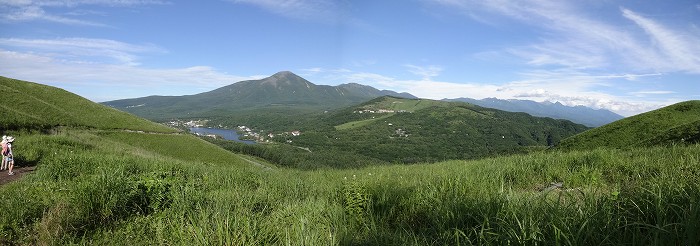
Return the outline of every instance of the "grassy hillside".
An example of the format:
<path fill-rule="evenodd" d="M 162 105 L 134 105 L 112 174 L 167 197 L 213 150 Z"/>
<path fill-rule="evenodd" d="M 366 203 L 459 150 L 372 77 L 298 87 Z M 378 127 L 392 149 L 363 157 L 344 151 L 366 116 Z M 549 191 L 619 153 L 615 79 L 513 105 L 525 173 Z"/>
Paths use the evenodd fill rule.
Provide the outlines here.
<path fill-rule="evenodd" d="M 5 130 L 10 129 L 42 129 L 57 126 L 74 126 L 104 129 L 125 129 L 155 132 L 174 132 L 175 130 L 96 103 L 61 89 L 35 83 L 0 77 L 0 92 L 3 101 L 0 105 L 0 128 Z"/>
<path fill-rule="evenodd" d="M 16 123 L 18 130 L 8 130 L 16 137 L 14 153 L 18 166 L 36 165 L 36 171 L 17 181 L 0 186 L 0 245 L 509 245 L 700 245 L 700 164 L 700 144 L 664 147 L 636 147 L 625 150 L 603 149 L 564 152 L 552 151 L 468 161 L 451 161 L 431 164 L 385 165 L 351 169 L 318 169 L 311 171 L 283 168 L 265 168 L 251 161 L 191 135 L 124 131 L 122 126 L 87 125 L 74 123 L 77 127 L 62 127 L 48 133 L 23 130 L 42 125 L 29 121 Z M 81 120 L 43 110 L 42 115 L 16 110 L 13 115 L 33 115 L 40 119 L 59 119 L 75 123 Z M 471 111 L 484 118 L 499 117 L 499 111 Z M 37 108 L 47 101 L 29 100 L 20 109 Z M 676 126 L 673 131 L 683 132 L 697 129 L 697 124 Z M 421 117 L 445 116 L 427 110 Z M 456 115 L 468 108 L 448 110 Z M 530 119 L 522 114 L 510 115 Z"/>
<path fill-rule="evenodd" d="M 24 162 L 37 162 L 39 169 L 25 179 L 0 187 L 0 211 L 12 211 L 0 217 L 0 244 L 35 244 L 152 245 L 156 244 L 225 245 L 499 245 L 507 244 L 546 245 L 628 245 L 694 245 L 700 243 L 700 209 L 695 205 L 700 203 L 700 145 L 681 147 L 636 148 L 629 150 L 604 150 L 538 153 L 473 161 L 454 161 L 431 164 L 371 167 L 362 169 L 301 171 L 292 169 L 262 169 L 244 162 L 236 156 L 190 136 L 66 129 L 54 135 L 19 135 L 23 147 L 16 152 Z"/>
<path fill-rule="evenodd" d="M 595 128 L 563 140 L 558 148 L 566 150 L 574 150 L 592 149 L 601 147 L 612 148 L 625 148 L 637 146 L 648 146 L 674 144 L 687 144 L 698 143 L 700 138 L 700 100 L 682 102 L 645 113 L 620 120 L 601 127 Z"/>
<path fill-rule="evenodd" d="M 291 140 L 294 146 L 306 147 L 316 152 L 351 153 L 391 163 L 404 163 L 431 162 L 452 159 L 471 159 L 527 152 L 535 148 L 544 148 L 555 144 L 561 139 L 583 131 L 589 128 L 569 121 L 535 117 L 522 113 L 514 113 L 480 107 L 466 103 L 437 101 L 424 99 L 407 99 L 391 97 L 381 97 L 371 101 L 324 115 L 315 123 L 309 123 L 300 136 L 272 139 L 283 143 Z"/>

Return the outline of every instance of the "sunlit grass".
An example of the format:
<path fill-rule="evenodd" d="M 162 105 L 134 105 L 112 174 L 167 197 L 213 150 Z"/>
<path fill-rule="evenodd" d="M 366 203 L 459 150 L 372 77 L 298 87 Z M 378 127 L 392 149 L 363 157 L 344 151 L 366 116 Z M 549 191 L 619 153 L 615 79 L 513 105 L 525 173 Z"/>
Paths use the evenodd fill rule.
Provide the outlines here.
<path fill-rule="evenodd" d="M 375 121 L 383 119 L 390 117 L 394 115 L 394 113 L 388 113 L 382 115 L 375 118 L 363 120 L 349 122 L 339 125 L 335 126 L 336 131 L 337 130 L 344 130 L 356 128 L 368 125 Z"/>
<path fill-rule="evenodd" d="M 698 244 L 700 227 L 700 185 L 696 182 L 700 176 L 700 146 L 570 152 L 545 152 L 473 161 L 452 161 L 432 164 L 380 166 L 346 170 L 324 169 L 309 171 L 281 168 L 265 169 L 252 165 L 210 144 L 188 136 L 66 130 L 56 135 L 23 134 L 21 147 L 17 149 L 18 159 L 37 165 L 37 170 L 22 180 L 0 187 L 0 237 L 9 242 L 24 244 L 113 244 L 254 245 L 399 245 L 542 244 L 546 245 L 575 244 L 613 245 Z M 551 182 L 564 183 L 562 188 L 551 188 Z"/>

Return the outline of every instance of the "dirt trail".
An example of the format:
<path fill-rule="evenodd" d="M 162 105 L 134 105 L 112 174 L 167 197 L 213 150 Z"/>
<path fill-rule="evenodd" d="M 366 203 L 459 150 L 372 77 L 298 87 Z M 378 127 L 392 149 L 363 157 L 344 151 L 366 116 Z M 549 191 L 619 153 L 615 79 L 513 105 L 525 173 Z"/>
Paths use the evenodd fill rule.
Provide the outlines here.
<path fill-rule="evenodd" d="M 261 163 L 253 160 L 251 160 L 245 157 L 239 155 L 239 157 L 249 163 L 262 168 L 265 170 L 272 170 L 272 168 Z"/>
<path fill-rule="evenodd" d="M 27 167 L 16 167 L 13 169 L 14 175 L 8 175 L 8 171 L 6 170 L 0 171 L 0 185 L 3 185 L 21 178 L 26 174 L 27 174 L 35 170 L 36 166 L 29 166 Z"/>

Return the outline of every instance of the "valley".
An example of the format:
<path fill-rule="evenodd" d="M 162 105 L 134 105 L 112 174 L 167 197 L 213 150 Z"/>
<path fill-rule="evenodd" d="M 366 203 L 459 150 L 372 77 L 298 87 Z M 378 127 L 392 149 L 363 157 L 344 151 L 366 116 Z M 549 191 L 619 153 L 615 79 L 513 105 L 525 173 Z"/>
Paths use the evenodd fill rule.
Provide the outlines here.
<path fill-rule="evenodd" d="M 227 245 L 500 245 L 507 243 L 523 245 L 609 245 L 632 244 L 691 245 L 699 243 L 700 213 L 700 146 L 698 142 L 698 101 L 687 101 L 594 128 L 567 121 L 508 112 L 461 102 L 449 102 L 382 95 L 347 105 L 301 109 L 282 118 L 277 105 L 256 107 L 256 114 L 236 118 L 214 117 L 168 118 L 160 122 L 178 121 L 179 130 L 103 105 L 97 104 L 61 89 L 19 80 L 0 78 L 0 92 L 15 104 L 2 104 L 0 123 L 4 134 L 16 137 L 16 158 L 19 168 L 34 169 L 15 181 L 0 185 L 0 244 L 7 245 L 152 245 L 156 244 Z M 197 125 L 232 128 L 244 125 L 261 134 L 299 131 L 299 135 L 275 136 L 270 143 L 247 144 L 196 136 L 180 129 Z M 175 113 L 148 109 L 153 118 Z"/>

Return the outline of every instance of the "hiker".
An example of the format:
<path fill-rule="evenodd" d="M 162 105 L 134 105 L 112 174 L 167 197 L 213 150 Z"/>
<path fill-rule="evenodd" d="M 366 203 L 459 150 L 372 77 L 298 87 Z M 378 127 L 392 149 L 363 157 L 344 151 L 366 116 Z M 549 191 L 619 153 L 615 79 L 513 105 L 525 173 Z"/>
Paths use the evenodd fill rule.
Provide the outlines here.
<path fill-rule="evenodd" d="M 8 175 L 14 175 L 13 169 L 14 165 L 14 160 L 12 148 L 12 142 L 14 141 L 14 137 L 10 136 L 8 136 L 6 140 L 7 143 L 5 144 L 6 148 L 3 148 L 3 153 L 5 161 L 6 159 L 6 164 L 9 168 L 9 170 Z"/>
<path fill-rule="evenodd" d="M 0 171 L 3 170 L 7 169 L 6 153 L 7 147 L 7 136 L 3 135 L 1 144 L 2 146 L 2 150 L 1 155 L 2 153 L 2 158 L 0 167 Z"/>

